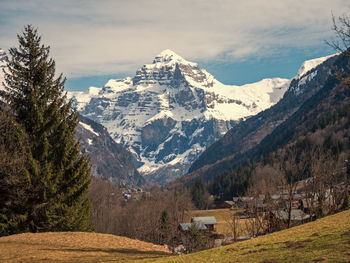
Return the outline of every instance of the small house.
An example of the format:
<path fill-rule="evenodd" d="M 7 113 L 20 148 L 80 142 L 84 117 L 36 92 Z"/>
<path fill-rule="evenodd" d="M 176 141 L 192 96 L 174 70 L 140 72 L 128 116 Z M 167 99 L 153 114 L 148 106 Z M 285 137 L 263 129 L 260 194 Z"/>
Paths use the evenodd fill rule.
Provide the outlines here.
<path fill-rule="evenodd" d="M 179 229 L 184 232 L 186 232 L 190 230 L 191 228 L 196 227 L 198 229 L 202 231 L 206 231 L 207 229 L 207 227 L 201 222 L 197 222 L 195 223 L 180 223 L 179 225 Z"/>
<path fill-rule="evenodd" d="M 235 205 L 234 201 L 225 201 L 218 203 L 216 206 L 216 208 L 221 209 L 227 208 L 232 209 L 234 208 L 234 203 Z"/>
<path fill-rule="evenodd" d="M 233 197 L 233 202 L 235 207 L 240 208 L 248 208 L 253 201 L 254 198 L 252 197 Z"/>
<path fill-rule="evenodd" d="M 289 214 L 287 210 L 277 210 L 270 212 L 269 224 L 269 228 L 272 230 L 279 230 L 285 228 L 288 224 Z M 304 223 L 309 221 L 310 220 L 310 216 L 299 209 L 292 209 L 291 212 L 291 226 L 296 226 Z"/>
<path fill-rule="evenodd" d="M 215 230 L 215 226 L 217 223 L 216 218 L 213 216 L 208 216 L 206 217 L 193 217 L 191 220 L 192 223 L 201 223 L 205 225 L 208 231 L 213 231 Z"/>

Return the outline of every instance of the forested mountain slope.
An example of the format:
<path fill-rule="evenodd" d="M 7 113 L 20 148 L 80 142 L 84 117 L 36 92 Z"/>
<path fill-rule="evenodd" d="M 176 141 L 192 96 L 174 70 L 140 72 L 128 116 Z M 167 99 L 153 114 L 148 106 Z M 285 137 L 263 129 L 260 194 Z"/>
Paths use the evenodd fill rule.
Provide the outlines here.
<path fill-rule="evenodd" d="M 324 62 L 301 75 L 300 74 L 292 80 L 288 90 L 280 101 L 269 109 L 262 112 L 242 122 L 231 129 L 224 137 L 213 144 L 194 162 L 184 180 L 189 181 L 198 176 L 206 180 L 210 180 L 217 175 L 224 172 L 235 168 L 241 162 L 260 154 L 262 150 L 266 152 L 276 148 L 281 142 L 271 142 L 271 138 L 276 138 L 283 137 L 282 141 L 287 142 L 288 133 L 295 123 L 295 117 L 304 115 L 304 108 L 303 104 L 308 105 L 315 100 L 314 96 L 319 92 L 323 93 L 322 89 L 326 87 L 329 89 L 335 85 L 335 79 L 328 80 L 334 66 L 343 67 L 347 62 L 346 58 L 337 56 L 333 56 L 327 58 Z M 306 124 L 306 128 L 311 124 Z M 331 108 L 326 109 L 331 111 Z"/>

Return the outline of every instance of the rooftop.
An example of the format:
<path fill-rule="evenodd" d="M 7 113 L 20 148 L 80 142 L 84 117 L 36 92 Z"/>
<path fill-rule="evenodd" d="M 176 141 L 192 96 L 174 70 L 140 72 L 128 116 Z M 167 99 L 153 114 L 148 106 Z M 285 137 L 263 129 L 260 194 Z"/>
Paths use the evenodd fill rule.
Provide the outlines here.
<path fill-rule="evenodd" d="M 179 225 L 182 231 L 187 231 L 191 228 L 195 226 L 196 227 L 200 230 L 207 230 L 207 227 L 201 222 L 197 222 L 193 223 L 180 223 Z"/>
<path fill-rule="evenodd" d="M 217 224 L 216 218 L 213 216 L 209 216 L 205 217 L 193 217 L 191 221 L 194 222 L 200 222 L 206 225 L 212 225 Z"/>
<path fill-rule="evenodd" d="M 295 209 L 291 210 L 291 220 L 304 220 L 310 218 L 310 215 L 307 214 L 302 211 L 303 210 L 298 209 Z M 279 211 L 274 211 L 272 212 L 276 217 L 277 218 L 281 220 L 288 220 L 288 212 L 284 210 L 277 210 Z"/>

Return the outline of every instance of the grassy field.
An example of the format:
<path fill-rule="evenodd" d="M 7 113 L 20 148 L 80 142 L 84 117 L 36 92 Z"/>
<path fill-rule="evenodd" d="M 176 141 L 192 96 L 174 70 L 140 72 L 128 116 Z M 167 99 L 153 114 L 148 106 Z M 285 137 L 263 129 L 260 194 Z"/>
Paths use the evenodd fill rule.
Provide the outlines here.
<path fill-rule="evenodd" d="M 343 212 L 306 224 L 286 230 L 249 240 L 218 248 L 200 252 L 182 256 L 163 258 L 148 262 L 170 262 L 174 263 L 207 262 L 220 262 L 224 263 L 233 262 L 259 262 L 263 263 L 286 262 L 350 262 L 350 210 Z"/>
<path fill-rule="evenodd" d="M 243 212 L 243 209 L 237 209 L 233 210 L 227 209 L 213 209 L 209 210 L 194 210 L 190 211 L 188 215 L 186 215 L 186 222 L 190 222 L 192 216 L 193 217 L 211 216 L 215 216 L 215 217 L 218 223 L 216 226 L 216 232 L 222 234 L 226 236 L 231 236 L 233 235 L 232 231 L 232 227 L 230 225 L 230 218 L 234 214 L 238 213 Z M 248 235 L 247 231 L 245 228 L 245 219 L 239 219 L 238 222 L 239 225 L 238 230 L 239 235 Z"/>
<path fill-rule="evenodd" d="M 133 262 L 144 259 L 149 260 L 169 255 L 170 251 L 161 246 L 128 238 L 105 234 L 89 233 L 73 232 L 51 233 L 39 233 L 33 234 L 29 233 L 10 236 L 0 238 L 0 262 L 4 262 L 8 263 L 15 262 L 120 262 Z"/>
<path fill-rule="evenodd" d="M 159 262 L 185 263 L 194 262 L 216 262 L 220 263 L 237 262 L 257 262 L 264 263 L 287 262 L 350 262 L 350 210 L 309 223 L 272 234 L 218 248 L 182 256 L 174 256 L 164 247 L 126 238 L 103 234 L 66 232 L 62 233 L 23 234 L 0 238 L 0 262 Z"/>

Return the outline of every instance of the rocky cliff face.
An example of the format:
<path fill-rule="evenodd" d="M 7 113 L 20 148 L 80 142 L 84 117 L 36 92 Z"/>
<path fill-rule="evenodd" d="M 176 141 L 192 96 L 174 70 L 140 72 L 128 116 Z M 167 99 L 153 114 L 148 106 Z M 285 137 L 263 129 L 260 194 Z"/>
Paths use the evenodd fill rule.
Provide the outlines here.
<path fill-rule="evenodd" d="M 134 165 L 131 153 L 126 150 L 112 139 L 106 129 L 101 125 L 85 117 L 80 116 L 80 121 L 77 130 L 76 138 L 80 140 L 81 152 L 88 154 L 90 157 L 92 168 L 92 175 L 95 177 L 107 179 L 121 186 L 126 186 L 130 187 L 143 185 L 145 182 L 144 178 L 139 174 Z"/>
<path fill-rule="evenodd" d="M 199 68 L 198 64 L 187 61 L 170 50 L 166 50 L 156 56 L 152 64 L 145 64 L 138 70 L 133 78 L 128 78 L 108 81 L 103 88 L 90 88 L 88 92 L 75 92 L 69 93 L 75 101 L 75 105 L 82 114 L 104 125 L 114 140 L 130 150 L 136 161 L 139 172 L 152 181 L 163 184 L 184 174 L 195 159 L 210 145 L 222 136 L 237 123 L 268 108 L 276 103 L 283 95 L 288 86 L 290 81 L 285 79 L 266 79 L 259 82 L 242 86 L 230 86 L 222 84 L 206 71 Z"/>

